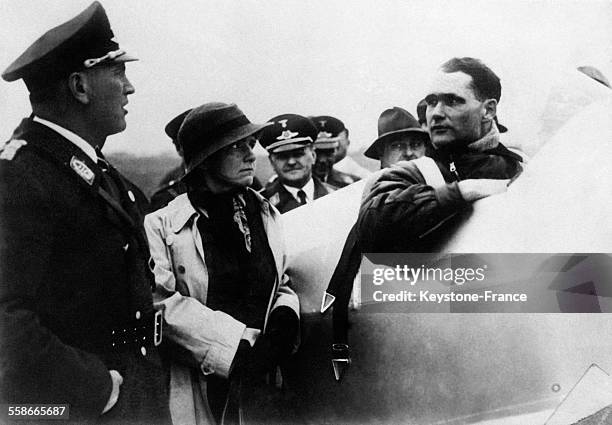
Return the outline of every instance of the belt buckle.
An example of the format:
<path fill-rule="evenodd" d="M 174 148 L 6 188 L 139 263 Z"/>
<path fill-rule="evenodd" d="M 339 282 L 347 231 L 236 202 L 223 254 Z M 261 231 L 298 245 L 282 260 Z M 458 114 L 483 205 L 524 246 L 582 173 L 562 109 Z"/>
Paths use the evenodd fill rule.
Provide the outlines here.
<path fill-rule="evenodd" d="M 155 312 L 154 317 L 154 346 L 158 346 L 161 344 L 163 335 L 162 336 L 163 322 L 163 310 L 159 310 Z"/>

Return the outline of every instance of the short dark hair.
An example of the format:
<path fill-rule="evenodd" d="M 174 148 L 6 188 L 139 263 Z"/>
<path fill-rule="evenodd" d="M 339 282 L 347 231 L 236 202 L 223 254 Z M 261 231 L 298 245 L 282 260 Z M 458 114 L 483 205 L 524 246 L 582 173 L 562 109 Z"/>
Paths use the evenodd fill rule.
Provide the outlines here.
<path fill-rule="evenodd" d="M 472 82 L 471 86 L 476 96 L 480 101 L 493 98 L 499 102 L 501 97 L 501 85 L 499 77 L 487 66 L 483 62 L 478 59 L 469 57 L 453 58 L 441 65 L 441 70 L 446 73 L 462 72 L 472 77 Z"/>

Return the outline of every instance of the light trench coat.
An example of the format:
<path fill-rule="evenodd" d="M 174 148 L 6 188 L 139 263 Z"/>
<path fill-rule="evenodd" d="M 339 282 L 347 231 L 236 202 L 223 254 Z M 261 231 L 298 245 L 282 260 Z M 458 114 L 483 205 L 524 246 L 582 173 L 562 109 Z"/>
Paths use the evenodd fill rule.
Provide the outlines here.
<path fill-rule="evenodd" d="M 156 288 L 154 299 L 156 306 L 164 309 L 164 338 L 175 344 L 171 363 L 170 408 L 174 424 L 215 424 L 207 402 L 206 389 L 206 376 L 212 374 L 225 378 L 229 376 L 231 364 L 247 326 L 226 313 L 212 310 L 206 306 L 208 283 L 208 271 L 200 233 L 197 225 L 198 219 L 208 218 L 206 211 L 194 209 L 186 194 L 177 197 L 165 207 L 146 216 L 145 228 L 149 242 L 152 259 L 151 266 L 155 276 Z M 285 273 L 286 255 L 279 212 L 271 206 L 267 200 L 257 194 L 261 207 L 262 220 L 275 261 L 277 272 L 276 281 L 270 295 L 264 323 L 264 332 L 270 312 L 281 305 L 289 307 L 299 316 L 299 303 L 297 295 L 288 285 L 288 278 Z"/>

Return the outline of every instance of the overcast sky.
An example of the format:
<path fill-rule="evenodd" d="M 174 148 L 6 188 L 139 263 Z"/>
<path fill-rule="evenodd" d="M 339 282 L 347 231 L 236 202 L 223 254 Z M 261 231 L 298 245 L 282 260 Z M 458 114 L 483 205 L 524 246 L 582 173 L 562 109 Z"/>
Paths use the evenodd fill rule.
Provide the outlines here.
<path fill-rule="evenodd" d="M 130 99 L 127 131 L 108 140 L 107 148 L 145 154 L 173 149 L 162 130 L 166 122 L 184 109 L 209 101 L 236 102 L 253 122 L 263 122 L 280 113 L 323 114 L 338 116 L 349 127 L 354 148 L 368 145 L 376 136 L 376 122 L 381 111 L 396 104 L 414 112 L 417 101 L 423 96 L 429 76 L 443 61 L 454 56 L 473 56 L 481 58 L 501 76 L 503 88 L 499 117 L 511 130 L 520 128 L 527 109 L 520 106 L 539 101 L 534 85 L 546 80 L 549 72 L 587 64 L 595 65 L 612 78 L 612 2 L 591 0 L 573 1 L 450 1 L 422 0 L 402 1 L 264 0 L 208 1 L 103 0 L 117 41 L 141 61 L 128 64 L 127 73 L 137 91 Z M 0 66 L 4 69 L 41 34 L 77 14 L 89 4 L 89 0 L 0 0 Z M 30 113 L 25 86 L 21 82 L 7 83 L 0 83 L 1 138 L 6 139 L 22 117 Z"/>

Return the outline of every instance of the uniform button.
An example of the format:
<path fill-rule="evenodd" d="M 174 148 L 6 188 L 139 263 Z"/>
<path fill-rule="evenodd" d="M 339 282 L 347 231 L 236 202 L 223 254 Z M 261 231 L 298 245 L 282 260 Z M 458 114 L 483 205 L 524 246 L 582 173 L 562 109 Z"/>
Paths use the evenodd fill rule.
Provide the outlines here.
<path fill-rule="evenodd" d="M 173 244 L 173 239 L 174 239 L 172 235 L 168 235 L 166 238 L 166 243 L 169 247 L 170 246 Z"/>
<path fill-rule="evenodd" d="M 129 243 L 125 243 L 127 244 L 123 246 L 123 249 L 126 253 L 129 247 Z"/>
<path fill-rule="evenodd" d="M 144 356 L 146 356 L 147 352 L 146 348 L 143 346 L 142 345 L 140 352 L 141 350 L 141 354 Z"/>
<path fill-rule="evenodd" d="M 128 195 L 129 199 L 133 202 L 136 202 L 135 196 L 133 192 L 130 190 L 128 190 Z"/>
<path fill-rule="evenodd" d="M 185 272 L 185 267 L 183 265 L 179 265 L 178 268 L 179 273 L 184 274 Z"/>
<path fill-rule="evenodd" d="M 141 312 L 139 311 L 138 310 L 135 314 L 136 319 L 139 320 L 141 317 Z"/>

